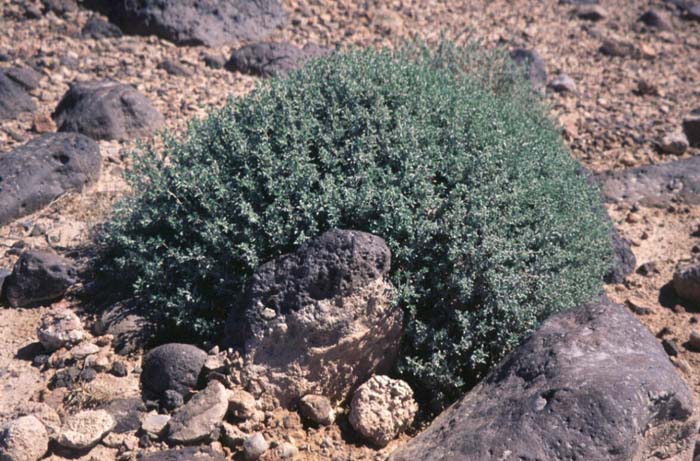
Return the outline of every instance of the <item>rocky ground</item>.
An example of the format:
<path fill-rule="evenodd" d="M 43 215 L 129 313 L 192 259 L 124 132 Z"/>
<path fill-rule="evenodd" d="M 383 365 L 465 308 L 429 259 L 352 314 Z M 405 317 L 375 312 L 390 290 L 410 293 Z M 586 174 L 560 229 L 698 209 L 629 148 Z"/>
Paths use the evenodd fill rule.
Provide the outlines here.
<path fill-rule="evenodd" d="M 569 3 L 550 1 L 503 0 L 471 2 L 423 0 L 364 1 L 285 0 L 282 5 L 289 18 L 265 39 L 303 47 L 310 44 L 329 49 L 356 46 L 395 46 L 414 34 L 431 41 L 443 36 L 462 43 L 477 38 L 487 46 L 534 49 L 544 59 L 549 83 L 560 77 L 556 90 L 551 85 L 544 95 L 574 156 L 595 173 L 691 158 L 700 154 L 700 147 L 664 141 L 683 132 L 683 120 L 700 107 L 700 23 L 690 10 L 679 8 L 676 1 L 614 0 L 583 10 Z M 61 10 L 61 2 L 0 0 L 0 69 L 32 67 L 39 80 L 26 88 L 36 108 L 0 121 L 0 157 L 42 134 L 54 132 L 64 120 L 50 118 L 72 82 L 108 79 L 134 86 L 163 118 L 157 128 L 182 132 L 193 117 L 203 117 L 211 107 L 221 107 L 228 97 L 247 94 L 261 79 L 224 65 L 235 50 L 253 41 L 244 39 L 219 46 L 179 46 L 155 36 L 115 36 L 101 23 L 93 35 L 84 29 L 89 20 L 103 17 L 84 8 Z M 671 284 L 677 265 L 700 254 L 700 201 L 692 193 L 679 201 L 676 194 L 654 203 L 643 199 L 609 201 L 608 210 L 617 230 L 629 240 L 638 264 L 623 282 L 605 287 L 612 300 L 626 305 L 663 345 L 682 377 L 700 397 L 700 339 L 695 347 L 691 337 L 700 319 L 700 307 L 678 297 Z M 36 355 L 43 356 L 36 332 L 44 314 L 61 307 L 77 311 L 87 326 L 94 319 L 75 295 L 81 287 L 73 286 L 63 300 L 37 308 L 3 307 L 0 311 L 0 422 L 11 418 L 27 402 L 43 402 L 55 409 L 64 420 L 78 409 L 96 409 L 120 398 L 128 413 L 140 401 L 141 354 L 121 356 L 97 334 L 90 341 L 106 359 L 97 375 L 75 386 L 48 388 L 57 368 L 36 363 Z M 128 160 L 125 154 L 150 133 L 97 140 L 101 157 L 101 175 L 84 189 L 70 188 L 35 212 L 0 225 L 0 268 L 12 268 L 25 248 L 51 248 L 80 262 L 90 255 L 90 230 L 104 218 L 125 189 L 122 174 Z M 315 428 L 303 423 L 296 412 L 262 407 L 263 416 L 251 416 L 250 432 L 260 432 L 272 445 L 262 459 L 282 459 L 292 443 L 300 460 L 386 459 L 393 450 L 415 434 L 417 427 L 382 449 L 371 448 L 353 431 L 347 414 L 339 414 L 334 424 Z M 81 459 L 112 459 L 141 447 L 150 453 L 166 447 L 163 443 L 129 438 L 129 429 L 119 438 L 116 431 Z M 216 441 L 212 448 L 240 460 L 244 449 L 223 447 Z M 652 8 L 661 18 L 647 23 L 638 19 Z M 70 455 L 55 448 L 50 459 L 58 460 Z M 115 362 L 122 363 L 127 374 L 112 368 Z M 44 3 L 59 5 L 52 11 L 45 11 Z M 692 178 L 680 186 L 691 189 Z"/>

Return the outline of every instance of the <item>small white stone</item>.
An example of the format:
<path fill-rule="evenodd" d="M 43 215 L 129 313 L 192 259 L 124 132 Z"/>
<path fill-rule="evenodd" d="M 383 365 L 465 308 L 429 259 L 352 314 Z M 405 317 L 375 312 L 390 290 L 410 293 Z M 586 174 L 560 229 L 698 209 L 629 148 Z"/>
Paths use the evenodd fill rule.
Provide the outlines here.
<path fill-rule="evenodd" d="M 243 444 L 244 454 L 245 459 L 249 461 L 254 461 L 258 459 L 269 449 L 269 445 L 261 433 L 257 432 L 251 436 L 246 439 Z"/>

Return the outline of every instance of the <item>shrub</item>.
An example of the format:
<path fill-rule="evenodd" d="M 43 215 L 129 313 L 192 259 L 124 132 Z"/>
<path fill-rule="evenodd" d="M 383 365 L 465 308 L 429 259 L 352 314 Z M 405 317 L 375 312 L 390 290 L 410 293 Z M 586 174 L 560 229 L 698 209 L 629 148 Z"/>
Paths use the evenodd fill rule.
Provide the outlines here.
<path fill-rule="evenodd" d="M 258 264 L 292 250 L 309 238 L 335 227 L 367 231 L 385 238 L 393 253 L 391 277 L 408 318 L 403 357 L 398 370 L 420 390 L 427 390 L 437 402 L 447 402 L 473 383 L 549 315 L 589 300 L 601 290 L 601 279 L 611 260 L 607 224 L 603 218 L 597 192 L 587 185 L 544 110 L 514 66 L 499 51 L 492 54 L 445 45 L 432 53 L 416 47 L 399 51 L 354 51 L 320 60 L 288 76 L 264 83 L 248 96 L 230 101 L 203 121 L 193 121 L 183 141 L 166 136 L 163 150 L 148 147 L 137 157 L 128 177 L 135 193 L 120 205 L 100 236 L 104 246 L 103 275 L 127 287 L 165 331 L 216 338 L 229 309 L 242 309 L 235 299 Z"/>

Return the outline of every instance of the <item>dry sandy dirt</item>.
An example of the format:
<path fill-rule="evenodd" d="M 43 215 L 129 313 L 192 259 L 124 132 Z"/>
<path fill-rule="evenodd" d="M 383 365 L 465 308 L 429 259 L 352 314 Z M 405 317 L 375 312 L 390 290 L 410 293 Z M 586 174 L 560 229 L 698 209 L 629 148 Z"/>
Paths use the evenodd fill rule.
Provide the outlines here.
<path fill-rule="evenodd" d="M 565 95 L 547 92 L 546 99 L 575 157 L 594 172 L 676 159 L 660 153 L 655 143 L 663 134 L 678 130 L 684 116 L 700 105 L 700 23 L 681 19 L 672 6 L 661 1 L 613 0 L 605 2 L 606 18 L 597 22 L 580 19 L 573 12 L 576 7 L 551 0 L 367 0 L 283 0 L 291 20 L 269 40 L 288 40 L 299 45 L 314 43 L 334 48 L 353 46 L 391 46 L 414 34 L 431 41 L 443 36 L 461 42 L 475 37 L 487 46 L 532 47 L 544 58 L 550 79 L 562 71 L 574 79 L 578 91 Z M 180 47 L 154 37 L 128 36 L 95 40 L 80 38 L 80 29 L 93 13 L 82 9 L 63 18 L 50 14 L 35 20 L 22 19 L 24 8 L 18 0 L 0 0 L 0 51 L 11 59 L 0 66 L 40 63 L 44 77 L 32 94 L 40 108 L 33 114 L 23 114 L 16 120 L 0 122 L 0 154 L 36 136 L 36 122 L 49 116 L 72 81 L 107 77 L 133 85 L 145 94 L 164 115 L 168 128 L 180 132 L 192 117 L 204 116 L 210 107 L 220 107 L 230 95 L 244 95 L 256 85 L 258 78 L 204 66 L 204 54 L 226 57 L 240 44 L 218 48 Z M 649 307 L 649 312 L 638 317 L 655 334 L 666 328 L 665 337 L 679 343 L 678 369 L 698 395 L 700 391 L 700 355 L 682 347 L 700 318 L 700 308 L 675 304 L 664 297 L 664 286 L 670 282 L 676 264 L 700 250 L 700 206 L 679 206 L 666 209 L 610 205 L 609 211 L 619 231 L 632 242 L 638 265 L 654 261 L 658 272 L 650 275 L 632 274 L 623 283 L 605 288 L 614 300 Z M 103 176 L 99 183 L 82 194 L 67 195 L 41 211 L 0 229 L 0 267 L 11 267 L 16 258 L 9 249 L 20 240 L 36 247 L 51 246 L 66 254 L 88 247 L 91 227 L 102 221 L 125 188 L 121 175 L 125 166 L 123 153 L 135 144 L 102 141 Z M 35 331 L 40 317 L 49 308 L 19 309 L 0 308 L 0 414 L 24 400 L 43 399 L 60 408 L 66 396 L 44 392 L 49 376 L 31 365 L 32 348 L 37 348 Z M 398 441 L 380 452 L 365 447 L 339 426 L 326 429 L 292 431 L 302 459 L 384 459 Z M 631 41 L 643 52 L 640 58 L 609 57 L 598 52 L 603 40 L 614 35 Z M 653 31 L 639 25 L 637 18 L 652 6 L 669 15 L 673 27 L 667 31 Z M 105 377 L 94 384 L 123 395 L 137 394 L 137 373 L 133 373 L 119 386 Z M 190 76 L 174 76 L 157 67 L 164 59 L 176 60 L 192 72 Z M 46 236 L 30 237 L 29 232 L 37 222 L 46 228 Z M 656 89 L 644 95 L 637 91 L 640 80 Z M 88 459 L 109 459 L 115 452 L 107 450 Z M 269 435 L 282 441 L 284 430 L 269 429 Z M 60 303 L 79 308 L 70 295 Z M 130 361 L 131 370 L 138 369 L 138 356 Z M 699 155 L 699 149 L 690 149 L 684 156 Z"/>

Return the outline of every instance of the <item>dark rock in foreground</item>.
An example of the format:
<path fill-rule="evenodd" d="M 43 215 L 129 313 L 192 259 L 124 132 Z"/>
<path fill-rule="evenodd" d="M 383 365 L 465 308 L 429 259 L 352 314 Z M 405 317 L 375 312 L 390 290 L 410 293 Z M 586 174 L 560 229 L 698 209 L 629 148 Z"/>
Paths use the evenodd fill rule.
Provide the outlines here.
<path fill-rule="evenodd" d="M 663 349 L 645 327 L 624 307 L 605 299 L 553 317 L 512 353 L 480 384 L 436 419 L 425 431 L 389 457 L 391 461 L 464 460 L 494 461 L 507 459 L 520 460 L 589 460 L 628 461 L 634 459 L 650 459 L 656 455 L 663 459 L 682 453 L 689 460 L 693 448 L 695 433 L 692 392 L 677 374 Z"/>
<path fill-rule="evenodd" d="M 53 133 L 41 136 L 6 154 L 0 154 L 0 226 L 39 210 L 67 192 L 82 191 L 84 187 L 97 181 L 101 171 L 101 158 L 98 145 L 90 139 L 78 134 L 57 134 Z"/>
<path fill-rule="evenodd" d="M 313 44 L 307 44 L 303 48 L 299 48 L 287 42 L 279 43 L 260 43 L 247 45 L 233 52 L 232 56 L 226 64 L 226 68 L 231 71 L 238 71 L 242 73 L 266 77 L 281 74 L 285 74 L 290 71 L 301 67 L 311 60 L 327 54 L 331 51 Z"/>
<path fill-rule="evenodd" d="M 146 0 L 134 1 L 88 0 L 86 5 L 105 14 L 125 33 L 140 35 L 156 35 L 181 45 L 203 45 L 215 47 L 243 40 L 248 41 L 262 39 L 286 21 L 286 14 L 278 0 Z"/>
<path fill-rule="evenodd" d="M 637 262 L 634 254 L 631 249 L 630 242 L 621 236 L 617 230 L 613 228 L 611 232 L 611 236 L 614 253 L 612 266 L 610 270 L 606 275 L 604 279 L 606 283 L 613 284 L 622 283 L 625 277 L 633 272 L 636 267 Z"/>
<path fill-rule="evenodd" d="M 285 407 L 296 404 L 299 399 L 308 394 L 324 395 L 334 403 L 342 402 L 353 389 L 376 373 L 385 373 L 394 366 L 402 330 L 403 311 L 392 302 L 393 289 L 387 280 L 391 256 L 389 248 L 381 238 L 359 231 L 331 230 L 305 243 L 295 251 L 262 265 L 251 278 L 243 305 L 247 307 L 245 320 L 239 318 L 242 312 L 232 309 L 227 327 L 229 338 L 244 340 L 247 363 L 243 375 L 248 387 L 256 394 L 269 394 Z M 241 331 L 240 324 L 248 325 L 248 332 Z"/>
<path fill-rule="evenodd" d="M 36 110 L 36 105 L 31 96 L 27 93 L 23 87 L 3 71 L 0 71 L 0 121 L 12 119 L 16 117 L 21 113 L 26 112 L 31 112 Z"/>
<path fill-rule="evenodd" d="M 22 254 L 16 264 L 11 275 L 6 279 L 5 296 L 12 307 L 34 307 L 61 298 L 69 287 L 77 281 L 76 270 L 71 262 L 51 251 L 30 250 Z"/>
<path fill-rule="evenodd" d="M 600 182 L 605 200 L 612 203 L 622 202 L 637 203 L 644 206 L 665 207 L 676 201 L 680 201 L 690 204 L 700 204 L 700 157 L 693 157 L 657 165 L 648 165 L 622 170 L 598 174 L 596 179 Z"/>
<path fill-rule="evenodd" d="M 112 344 L 116 352 L 121 355 L 125 355 L 136 351 L 145 347 L 153 335 L 154 329 L 154 325 L 144 316 L 144 312 L 136 306 L 117 304 L 107 309 L 106 309 L 95 323 L 94 329 L 99 336 L 109 334 L 113 336 Z"/>
<path fill-rule="evenodd" d="M 63 97 L 52 116 L 59 130 L 65 132 L 78 132 L 97 140 L 130 140 L 136 138 L 150 136 L 165 123 L 162 116 L 144 95 L 131 86 L 107 81 L 94 81 L 92 82 L 75 82 Z"/>
<path fill-rule="evenodd" d="M 192 389 L 196 388 L 199 381 L 200 374 L 207 356 L 206 352 L 192 345 L 175 343 L 160 345 L 148 352 L 143 359 L 141 381 L 143 390 L 155 397 L 161 398 L 167 390 L 173 390 L 184 396 L 188 395 Z"/>

